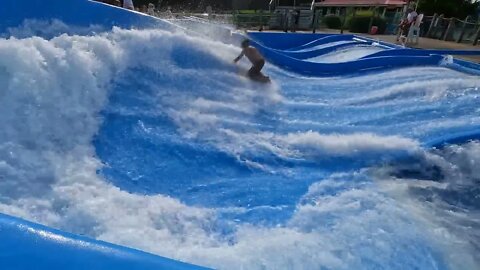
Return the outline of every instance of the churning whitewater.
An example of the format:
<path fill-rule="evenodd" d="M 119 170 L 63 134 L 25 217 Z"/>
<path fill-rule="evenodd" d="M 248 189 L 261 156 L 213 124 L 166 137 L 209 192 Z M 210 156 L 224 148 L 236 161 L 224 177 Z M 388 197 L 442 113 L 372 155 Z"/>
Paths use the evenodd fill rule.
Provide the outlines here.
<path fill-rule="evenodd" d="M 408 68 L 348 78 L 304 78 L 268 65 L 266 69 L 275 83 L 267 87 L 254 83 L 239 75 L 239 69 L 230 63 L 240 50 L 235 46 L 179 31 L 113 29 L 106 31 L 95 27 L 61 35 L 51 34 L 64 28 L 61 22 L 28 22 L 0 40 L 0 183 L 0 211 L 67 231 L 214 268 L 228 269 L 476 269 L 479 265 L 480 216 L 478 164 L 480 160 L 480 143 L 474 142 L 431 150 L 429 144 L 445 136 L 477 131 L 480 126 L 480 80 L 476 77 L 439 67 Z M 36 27 L 49 34 L 30 37 Z"/>

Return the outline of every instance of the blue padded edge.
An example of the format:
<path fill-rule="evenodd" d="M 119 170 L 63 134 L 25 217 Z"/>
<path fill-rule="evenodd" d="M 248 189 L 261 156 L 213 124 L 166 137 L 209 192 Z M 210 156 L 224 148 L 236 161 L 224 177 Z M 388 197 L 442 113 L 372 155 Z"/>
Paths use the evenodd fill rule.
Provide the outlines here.
<path fill-rule="evenodd" d="M 137 269 L 148 270 L 179 270 L 208 269 L 188 264 L 132 249 L 99 241 L 53 229 L 17 218 L 0 214 L 0 269 L 11 270 L 29 270 L 36 269 L 41 270 L 45 269 L 52 270 L 59 269 L 78 270 L 82 269 L 95 270 L 113 269 L 118 270 L 133 270 Z"/>
<path fill-rule="evenodd" d="M 149 16 L 139 13 L 111 6 L 101 3 L 84 0 L 2 0 L 2 6 L 0 13 L 0 33 L 7 33 L 9 27 L 16 27 L 22 24 L 25 19 L 32 19 L 48 21 L 52 19 L 57 19 L 69 25 L 87 27 L 93 25 L 99 25 L 110 29 L 114 26 L 125 28 L 139 28 L 160 27 L 163 29 L 177 29 L 174 25 L 168 22 Z"/>

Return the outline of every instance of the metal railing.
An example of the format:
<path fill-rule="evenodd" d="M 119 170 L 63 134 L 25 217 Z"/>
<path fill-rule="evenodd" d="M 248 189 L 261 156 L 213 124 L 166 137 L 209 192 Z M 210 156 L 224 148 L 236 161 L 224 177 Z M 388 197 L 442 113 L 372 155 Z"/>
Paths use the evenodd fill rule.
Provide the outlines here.
<path fill-rule="evenodd" d="M 423 36 L 425 37 L 448 41 L 454 41 L 458 43 L 469 43 L 477 46 L 480 36 L 480 22 L 476 21 L 472 21 L 469 16 L 463 20 L 455 18 L 444 18 L 444 16 L 435 14 L 434 16 L 430 17 L 429 21 L 424 22 L 424 26 L 428 29 Z"/>
<path fill-rule="evenodd" d="M 312 16 L 310 11 L 306 10 L 302 10 L 296 19 L 291 13 L 279 11 L 278 10 L 272 13 L 263 12 L 259 12 L 251 14 L 246 14 L 238 13 L 233 15 L 233 21 L 236 26 L 242 28 L 260 28 L 262 29 L 268 27 L 268 29 L 277 30 L 289 31 L 304 30 L 310 30 L 312 25 Z"/>

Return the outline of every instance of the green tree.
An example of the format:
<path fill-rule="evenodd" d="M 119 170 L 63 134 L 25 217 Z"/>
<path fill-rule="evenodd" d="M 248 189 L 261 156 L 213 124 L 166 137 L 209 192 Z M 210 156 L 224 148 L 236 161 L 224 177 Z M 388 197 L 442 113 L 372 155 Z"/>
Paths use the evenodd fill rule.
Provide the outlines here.
<path fill-rule="evenodd" d="M 418 10 L 423 13 L 428 15 L 432 15 L 435 13 L 439 14 L 443 14 L 447 17 L 453 17 L 457 18 L 462 19 L 469 15 L 477 17 L 478 12 L 478 8 L 479 2 L 470 0 L 419 0 Z"/>

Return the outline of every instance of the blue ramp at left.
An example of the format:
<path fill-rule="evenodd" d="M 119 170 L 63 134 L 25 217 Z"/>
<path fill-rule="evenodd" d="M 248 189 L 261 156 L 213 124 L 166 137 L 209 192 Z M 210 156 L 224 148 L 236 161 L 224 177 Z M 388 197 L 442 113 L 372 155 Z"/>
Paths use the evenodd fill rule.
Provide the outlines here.
<path fill-rule="evenodd" d="M 136 250 L 86 238 L 52 229 L 47 227 L 6 215 L 0 213 L 0 269 L 5 270 L 54 270 L 58 269 L 67 270 L 134 270 L 138 269 L 145 270 L 188 270 L 207 269 L 143 252 Z"/>
<path fill-rule="evenodd" d="M 115 26 L 128 29 L 133 27 L 137 29 L 152 28 L 156 27 L 167 30 L 179 29 L 166 21 L 139 13 L 97 2 L 86 0 L 0 0 L 1 5 L 0 12 L 0 34 L 7 34 L 9 28 L 19 26 L 26 20 L 31 20 L 48 21 L 53 19 L 58 20 L 70 26 L 76 26 L 87 27 L 97 25 L 107 29 Z"/>

